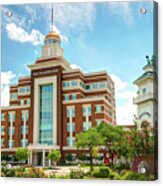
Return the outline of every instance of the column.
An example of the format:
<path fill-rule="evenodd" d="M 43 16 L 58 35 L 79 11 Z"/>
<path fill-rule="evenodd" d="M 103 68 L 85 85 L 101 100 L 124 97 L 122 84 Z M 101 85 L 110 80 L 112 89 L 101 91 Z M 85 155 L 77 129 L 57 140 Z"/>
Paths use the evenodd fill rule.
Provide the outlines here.
<path fill-rule="evenodd" d="M 69 117 L 70 121 L 69 119 L 70 127 L 70 134 L 69 132 L 70 136 L 70 147 L 74 146 L 72 144 L 72 121 L 73 121 L 72 117 L 73 107 L 71 107 L 70 112 L 70 119 Z"/>
<path fill-rule="evenodd" d="M 49 158 L 48 164 L 49 162 L 49 168 L 51 165 L 51 160 Z M 51 152 L 50 148 L 49 150 L 49 154 Z"/>
<path fill-rule="evenodd" d="M 23 146 L 25 149 L 26 143 L 25 145 L 26 141 L 26 117 L 27 111 L 23 111 L 22 113 L 24 113 L 24 116 L 23 121 L 24 119 L 23 124 L 24 128 L 23 133 Z"/>
<path fill-rule="evenodd" d="M 9 112 L 10 118 L 10 134 L 9 141 L 10 139 L 9 144 L 9 148 L 12 148 L 12 137 L 13 133 L 12 135 L 13 122 L 13 115 L 14 113 L 13 112 Z"/>
<path fill-rule="evenodd" d="M 42 164 L 43 168 L 45 165 L 45 149 L 43 149 L 43 153 Z"/>

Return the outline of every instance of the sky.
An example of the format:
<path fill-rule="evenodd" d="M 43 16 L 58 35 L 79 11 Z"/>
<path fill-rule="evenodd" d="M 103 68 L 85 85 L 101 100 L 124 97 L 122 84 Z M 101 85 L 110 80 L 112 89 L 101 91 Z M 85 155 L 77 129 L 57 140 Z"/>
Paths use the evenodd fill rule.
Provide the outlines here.
<path fill-rule="evenodd" d="M 116 93 L 116 102 L 117 124 L 133 124 L 133 115 L 136 114 L 136 108 L 133 104 L 133 97 L 135 97 L 137 88 L 132 82 L 139 77 L 143 73 L 142 68 L 146 63 L 145 55 L 153 56 L 153 5 L 152 1 L 140 1 L 138 2 L 119 2 L 87 3 L 53 3 L 54 13 L 54 28 L 60 35 L 62 40 L 61 44 L 64 50 L 64 55 L 73 68 L 79 67 L 85 72 L 90 72 L 103 70 L 107 70 L 114 81 Z M 41 57 L 41 47 L 43 44 L 44 38 L 51 29 L 51 16 L 50 12 L 52 4 L 26 4 L 22 5 L 10 5 L 2 6 L 2 32 L 1 30 L 2 44 L 1 85 L 1 105 L 6 107 L 9 103 L 9 88 L 10 84 L 15 84 L 20 76 L 30 75 L 30 71 L 27 67 L 28 64 L 33 64 L 37 58 Z M 12 11 L 12 16 L 7 18 L 6 14 L 7 11 Z M 146 14 L 140 13 L 140 8 L 146 8 Z"/>

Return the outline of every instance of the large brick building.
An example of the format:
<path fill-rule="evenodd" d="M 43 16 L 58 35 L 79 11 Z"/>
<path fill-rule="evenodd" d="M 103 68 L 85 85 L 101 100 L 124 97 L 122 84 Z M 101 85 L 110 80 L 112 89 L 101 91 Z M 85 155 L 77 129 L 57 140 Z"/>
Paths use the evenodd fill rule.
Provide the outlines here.
<path fill-rule="evenodd" d="M 116 119 L 114 87 L 114 83 L 106 71 L 91 73 L 84 73 L 78 69 L 72 69 L 70 65 L 66 59 L 64 59 L 63 50 L 60 45 L 61 40 L 59 35 L 52 31 L 47 34 L 44 45 L 42 47 L 42 54 L 41 58 L 37 59 L 34 64 L 28 66 L 31 72 L 29 77 L 21 77 L 16 85 L 11 85 L 10 90 L 10 103 L 8 107 L 3 107 L 1 111 L 1 141 L 2 153 L 14 154 L 14 153 L 18 147 L 26 147 L 32 152 L 28 163 L 35 165 L 47 165 L 48 163 L 47 154 L 53 149 L 59 149 L 61 152 L 63 157 L 68 153 L 72 153 L 75 155 L 80 153 L 74 146 L 76 134 L 95 126 L 102 122 L 114 125 L 116 124 Z"/>

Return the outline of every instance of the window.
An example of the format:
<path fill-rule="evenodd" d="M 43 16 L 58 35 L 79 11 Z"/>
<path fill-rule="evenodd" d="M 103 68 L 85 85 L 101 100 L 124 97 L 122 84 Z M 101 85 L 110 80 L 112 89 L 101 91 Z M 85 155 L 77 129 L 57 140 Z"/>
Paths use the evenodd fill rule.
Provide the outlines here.
<path fill-rule="evenodd" d="M 72 111 L 72 117 L 75 117 L 75 108 L 73 106 Z"/>
<path fill-rule="evenodd" d="M 83 106 L 82 111 L 83 116 L 86 116 L 86 107 L 84 107 Z"/>
<path fill-rule="evenodd" d="M 23 140 L 25 139 L 21 139 L 21 145 L 20 143 L 21 147 L 24 147 L 24 140 L 25 142 L 25 147 L 29 146 L 28 145 L 28 139 Z"/>
<path fill-rule="evenodd" d="M 5 133 L 4 132 L 4 126 L 1 126 L 1 134 Z"/>
<path fill-rule="evenodd" d="M 76 141 L 75 137 L 72 137 L 72 146 L 75 146 L 75 141 Z"/>
<path fill-rule="evenodd" d="M 63 82 L 63 87 L 68 88 L 70 86 L 70 82 L 68 80 L 67 82 Z"/>
<path fill-rule="evenodd" d="M 9 136 L 10 134 L 14 135 L 15 133 L 15 127 L 12 127 L 12 131 L 11 132 L 11 127 L 8 127 L 8 132 Z"/>
<path fill-rule="evenodd" d="M 91 129 L 92 123 L 90 122 L 83 122 L 83 130 L 85 131 L 89 129 L 90 127 Z"/>
<path fill-rule="evenodd" d="M 4 138 L 3 140 L 1 137 L 0 142 L 1 147 L 4 147 Z"/>
<path fill-rule="evenodd" d="M 97 89 L 98 88 L 98 84 L 97 83 L 93 83 L 92 85 L 92 89 Z"/>
<path fill-rule="evenodd" d="M 30 99 L 27 99 L 26 101 L 27 105 L 31 106 L 30 105 Z"/>
<path fill-rule="evenodd" d="M 11 140 L 11 147 L 14 147 L 14 140 Z M 8 147 L 10 147 L 10 140 L 8 140 Z"/>
<path fill-rule="evenodd" d="M 90 105 L 88 108 L 88 115 L 90 116 L 92 114 L 92 110 Z"/>
<path fill-rule="evenodd" d="M 11 100 L 16 100 L 18 96 L 17 93 L 11 93 Z"/>
<path fill-rule="evenodd" d="M 106 83 L 104 82 L 100 82 L 99 85 L 100 90 L 101 89 L 106 87 Z"/>
<path fill-rule="evenodd" d="M 75 123 L 72 123 L 72 132 L 75 132 L 76 128 Z"/>
<path fill-rule="evenodd" d="M 20 100 L 20 105 L 24 105 L 24 100 L 22 100 L 24 99 Z"/>
<path fill-rule="evenodd" d="M 8 117 L 9 122 L 15 122 L 15 112 L 9 112 Z"/>
<path fill-rule="evenodd" d="M 5 121 L 5 114 L 3 113 L 1 113 L 1 121 Z"/>
<path fill-rule="evenodd" d="M 28 87 L 19 87 L 19 89 L 18 89 L 20 94 L 30 93 L 30 86 L 26 86 Z"/>
<path fill-rule="evenodd" d="M 67 123 L 67 132 L 70 132 L 70 123 Z"/>
<path fill-rule="evenodd" d="M 146 88 L 143 88 L 142 90 L 142 94 L 146 94 Z"/>
<path fill-rule="evenodd" d="M 26 119 L 27 122 L 29 118 L 29 112 L 27 111 L 22 111 L 21 114 L 21 120 L 24 121 Z"/>
<path fill-rule="evenodd" d="M 67 117 L 70 117 L 70 108 L 67 108 Z"/>
<path fill-rule="evenodd" d="M 72 94 L 72 100 L 76 100 L 77 96 L 76 94 Z"/>
<path fill-rule="evenodd" d="M 70 146 L 70 137 L 67 137 L 67 146 Z"/>
<path fill-rule="evenodd" d="M 68 101 L 69 99 L 69 95 L 67 95 L 69 94 L 65 95 L 65 100 Z"/>
<path fill-rule="evenodd" d="M 28 126 L 26 126 L 25 129 L 25 134 L 28 134 Z M 21 126 L 21 129 L 23 135 L 24 133 L 24 126 Z"/>
<path fill-rule="evenodd" d="M 71 83 L 72 87 L 77 87 L 78 85 L 78 81 L 72 81 Z"/>
<path fill-rule="evenodd" d="M 90 89 L 90 85 L 86 85 L 85 87 L 87 91 L 88 90 Z"/>
<path fill-rule="evenodd" d="M 102 111 L 102 106 L 100 105 L 96 105 L 96 112 L 101 113 Z"/>

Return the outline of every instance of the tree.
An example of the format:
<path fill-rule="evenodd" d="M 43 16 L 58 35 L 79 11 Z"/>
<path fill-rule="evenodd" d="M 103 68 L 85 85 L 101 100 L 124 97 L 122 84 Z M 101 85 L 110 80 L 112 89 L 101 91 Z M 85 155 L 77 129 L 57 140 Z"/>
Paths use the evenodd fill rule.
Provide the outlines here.
<path fill-rule="evenodd" d="M 30 156 L 30 151 L 26 148 L 18 148 L 16 152 L 15 157 L 16 157 L 18 161 L 27 161 Z"/>
<path fill-rule="evenodd" d="M 93 157 L 95 153 L 93 152 L 95 152 L 95 148 L 104 143 L 103 139 L 100 134 L 99 134 L 95 128 L 90 128 L 90 129 L 86 131 L 79 134 L 77 134 L 77 140 L 76 145 L 78 149 L 82 149 L 87 148 L 89 149 L 90 159 L 90 169 L 92 172 L 93 168 Z"/>
<path fill-rule="evenodd" d="M 113 167 L 113 162 L 114 154 L 116 153 L 119 157 L 119 159 L 122 155 L 122 144 L 123 140 L 122 139 L 124 136 L 124 129 L 123 131 L 122 127 L 118 126 L 114 126 L 109 124 L 100 124 L 100 125 L 96 127 L 96 129 L 101 136 L 103 138 L 106 149 L 109 151 L 109 156 L 111 157 L 112 161 L 112 165 Z"/>
<path fill-rule="evenodd" d="M 60 151 L 56 150 L 52 150 L 48 155 L 48 157 L 51 161 L 56 163 L 57 162 L 60 160 L 61 156 L 61 155 Z"/>

